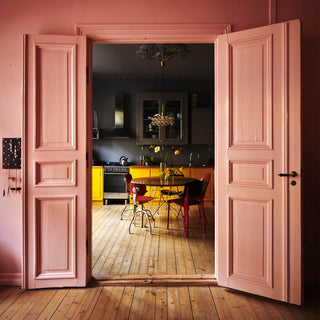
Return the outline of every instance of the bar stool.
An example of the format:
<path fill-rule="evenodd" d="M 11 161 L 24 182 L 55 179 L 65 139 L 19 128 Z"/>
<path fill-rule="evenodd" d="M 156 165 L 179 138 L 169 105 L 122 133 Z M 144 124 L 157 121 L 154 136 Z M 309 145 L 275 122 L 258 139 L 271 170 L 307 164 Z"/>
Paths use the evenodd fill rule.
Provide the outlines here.
<path fill-rule="evenodd" d="M 142 228 L 143 226 L 143 217 L 145 214 L 146 218 L 147 222 L 148 220 L 150 234 L 152 234 L 152 230 L 151 226 L 150 219 L 153 220 L 154 228 L 155 226 L 155 221 L 153 216 L 150 210 L 146 208 L 145 208 L 144 204 L 153 200 L 154 200 L 154 197 L 146 196 L 145 195 L 146 191 L 146 186 L 142 184 L 136 184 L 130 183 L 130 193 L 132 196 L 133 204 L 134 206 L 133 215 L 129 225 L 129 233 L 131 233 L 131 227 L 132 223 L 135 223 L 136 217 L 138 213 L 141 213 L 141 218 Z M 141 205 L 141 209 L 137 209 L 139 205 Z"/>
<path fill-rule="evenodd" d="M 126 210 L 127 210 L 129 205 L 130 205 L 130 183 L 132 180 L 132 175 L 128 173 L 129 174 L 125 174 L 124 179 L 126 186 L 127 199 L 125 201 L 125 206 L 122 212 L 121 211 L 121 215 L 120 219 L 122 220 L 123 219 L 123 215 Z"/>

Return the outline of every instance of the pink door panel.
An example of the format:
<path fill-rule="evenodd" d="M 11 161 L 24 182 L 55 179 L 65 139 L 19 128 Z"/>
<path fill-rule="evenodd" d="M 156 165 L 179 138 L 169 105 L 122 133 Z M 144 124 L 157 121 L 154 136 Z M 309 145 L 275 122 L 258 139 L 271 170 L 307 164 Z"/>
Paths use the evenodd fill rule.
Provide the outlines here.
<path fill-rule="evenodd" d="M 35 205 L 35 227 L 36 231 L 35 252 L 35 261 L 37 261 L 35 274 L 37 279 L 46 279 L 55 277 L 70 279 L 76 279 L 76 236 L 76 206 L 75 208 L 76 198 L 73 196 L 55 196 L 53 197 L 37 197 Z"/>
<path fill-rule="evenodd" d="M 25 246 L 25 263 L 24 288 L 31 288 L 71 286 L 84 286 L 86 281 L 87 251 L 86 247 L 87 233 L 87 193 L 86 176 L 87 172 L 86 153 L 87 130 L 86 132 L 86 38 L 79 36 L 63 36 L 31 35 L 26 37 L 26 74 L 25 133 L 25 162 L 24 166 L 26 186 L 25 199 L 25 227 L 26 231 Z"/>
<path fill-rule="evenodd" d="M 35 145 L 36 149 L 47 150 L 76 150 L 76 114 L 76 88 L 75 86 L 77 73 L 76 62 L 76 46 L 73 44 L 46 44 L 37 43 L 35 47 L 35 81 L 36 85 L 35 92 Z"/>
<path fill-rule="evenodd" d="M 217 41 L 216 62 L 216 207 L 217 278 L 219 285 L 253 293 L 280 300 L 299 304 L 301 300 L 301 257 L 300 166 L 300 24 L 298 20 L 219 36 Z M 298 177 L 279 177 L 278 173 L 286 173 L 293 170 L 298 172 Z M 295 179 L 295 187 L 290 184 Z M 294 206 L 289 205 L 293 200 Z"/>

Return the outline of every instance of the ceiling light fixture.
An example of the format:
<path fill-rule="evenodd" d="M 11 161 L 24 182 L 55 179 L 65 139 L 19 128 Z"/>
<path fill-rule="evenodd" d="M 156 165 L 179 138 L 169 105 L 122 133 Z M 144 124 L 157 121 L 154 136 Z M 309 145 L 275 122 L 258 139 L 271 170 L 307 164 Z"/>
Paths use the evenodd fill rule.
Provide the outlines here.
<path fill-rule="evenodd" d="M 161 113 L 159 114 L 155 114 L 153 117 L 149 117 L 153 126 L 157 126 L 161 127 L 166 126 L 173 126 L 174 122 L 174 116 L 171 114 L 165 115 L 164 112 L 164 70 L 165 64 L 163 46 L 162 44 L 160 48 L 161 52 L 161 63 L 160 61 L 161 69 L 162 89 L 161 94 L 162 94 L 160 103 L 161 105 Z"/>
<path fill-rule="evenodd" d="M 169 59 L 174 59 L 181 58 L 185 57 L 188 52 L 183 44 L 148 44 L 146 45 L 141 45 L 139 49 L 136 53 L 141 55 L 143 58 L 151 60 L 160 60 L 161 70 L 161 79 L 162 83 L 161 98 L 160 105 L 161 103 L 161 112 L 156 114 L 150 118 L 152 126 L 157 126 L 161 127 L 166 126 L 173 126 L 175 118 L 174 118 L 173 114 L 164 114 L 164 75 L 165 61 Z"/>
<path fill-rule="evenodd" d="M 150 60 L 166 61 L 170 59 L 175 59 L 184 58 L 189 52 L 184 44 L 142 44 L 144 45 L 140 45 L 139 50 L 135 53 L 140 54 L 142 58 Z"/>

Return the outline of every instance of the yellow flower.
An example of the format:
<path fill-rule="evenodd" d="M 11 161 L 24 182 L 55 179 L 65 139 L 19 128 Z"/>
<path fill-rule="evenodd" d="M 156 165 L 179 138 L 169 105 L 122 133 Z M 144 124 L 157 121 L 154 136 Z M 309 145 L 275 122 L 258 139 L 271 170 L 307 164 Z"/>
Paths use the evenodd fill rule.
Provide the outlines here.
<path fill-rule="evenodd" d="M 160 150 L 160 146 L 156 146 L 154 149 L 155 153 L 158 153 Z"/>
<path fill-rule="evenodd" d="M 175 156 L 176 155 L 179 155 L 180 153 L 180 149 L 179 151 L 178 149 L 174 151 Z"/>

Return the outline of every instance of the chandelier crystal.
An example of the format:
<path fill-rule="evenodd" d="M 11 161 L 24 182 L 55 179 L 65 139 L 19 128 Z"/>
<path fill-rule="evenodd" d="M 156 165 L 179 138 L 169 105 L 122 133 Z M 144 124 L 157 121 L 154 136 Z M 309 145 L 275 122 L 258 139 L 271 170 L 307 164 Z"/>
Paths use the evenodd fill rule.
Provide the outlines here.
<path fill-rule="evenodd" d="M 151 119 L 151 124 L 154 126 L 160 126 L 158 127 L 167 126 L 173 126 L 174 122 L 174 116 L 170 114 L 168 115 L 164 115 L 163 112 L 160 114 L 156 114 L 152 117 L 149 117 L 150 121 Z"/>

